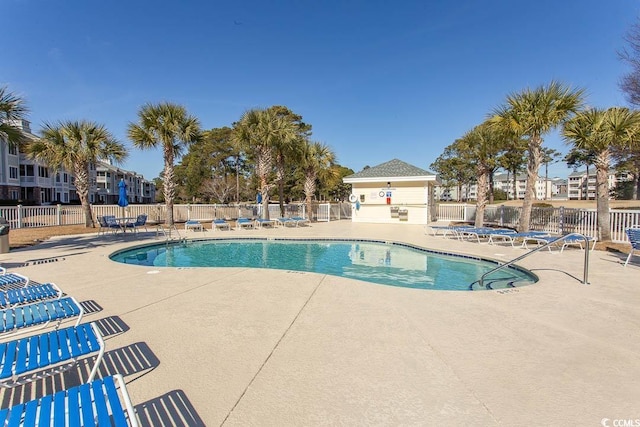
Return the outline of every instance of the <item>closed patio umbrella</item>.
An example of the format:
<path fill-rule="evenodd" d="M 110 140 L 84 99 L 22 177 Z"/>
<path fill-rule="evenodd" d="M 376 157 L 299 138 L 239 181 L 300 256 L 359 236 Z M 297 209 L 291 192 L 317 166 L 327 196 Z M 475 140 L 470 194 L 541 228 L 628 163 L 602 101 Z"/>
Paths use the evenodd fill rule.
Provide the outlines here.
<path fill-rule="evenodd" d="M 118 185 L 119 187 L 119 194 L 118 205 L 124 209 L 129 204 L 127 196 L 126 184 L 123 178 L 121 180 Z M 124 213 L 122 216 L 124 217 Z"/>

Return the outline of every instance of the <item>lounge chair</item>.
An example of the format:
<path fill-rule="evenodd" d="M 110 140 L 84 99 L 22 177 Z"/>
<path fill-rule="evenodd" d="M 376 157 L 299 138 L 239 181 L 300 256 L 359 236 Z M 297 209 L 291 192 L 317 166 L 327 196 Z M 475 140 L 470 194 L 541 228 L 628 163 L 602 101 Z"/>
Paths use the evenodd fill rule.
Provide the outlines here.
<path fill-rule="evenodd" d="M 310 224 L 310 220 L 306 218 L 298 216 L 294 216 L 296 217 L 291 217 L 291 220 L 295 221 L 297 227 Z"/>
<path fill-rule="evenodd" d="M 11 388 L 66 371 L 75 365 L 80 357 L 98 353 L 92 369 L 89 376 L 88 381 L 93 381 L 104 352 L 104 343 L 97 327 L 94 323 L 86 324 L 87 323 L 40 334 L 28 336 L 0 344 L 0 387 Z"/>
<path fill-rule="evenodd" d="M 132 404 L 121 375 L 116 375 L 103 378 L 27 402 L 16 405 L 12 407 L 0 410 L 0 424 L 8 426 L 67 426 L 92 426 L 97 425 L 104 426 L 109 425 L 138 427 L 138 424 Z"/>
<path fill-rule="evenodd" d="M 196 220 L 189 220 L 184 223 L 185 231 L 191 230 L 196 231 L 204 231 L 203 225 L 198 221 Z"/>
<path fill-rule="evenodd" d="M 231 226 L 226 220 L 222 219 L 214 219 L 212 222 L 212 230 L 220 229 L 221 230 L 231 230 Z"/>
<path fill-rule="evenodd" d="M 291 219 L 292 218 L 280 217 L 282 218 L 277 218 L 275 221 L 278 226 L 283 226 L 287 227 L 287 226 L 291 227 L 295 227 L 297 226 L 297 222 L 296 221 Z"/>
<path fill-rule="evenodd" d="M 0 267 L 0 288 L 5 288 L 11 286 L 25 286 L 29 283 L 29 279 L 25 276 L 17 273 L 13 273 L 7 272 L 6 268 Z"/>
<path fill-rule="evenodd" d="M 271 227 L 271 228 L 275 227 L 276 224 L 274 220 L 260 218 L 255 220 L 255 224 L 256 224 L 258 228 L 267 227 Z"/>
<path fill-rule="evenodd" d="M 521 247 L 526 247 L 526 239 L 535 239 L 541 237 L 547 236 L 550 234 L 547 232 L 536 231 L 524 232 L 509 232 L 506 231 L 497 233 L 495 232 L 489 234 L 489 238 L 488 243 L 490 244 L 497 243 L 498 240 L 504 242 L 510 243 L 512 247 L 515 247 L 515 242 L 518 240 L 523 240 L 523 243 L 520 244 Z"/>
<path fill-rule="evenodd" d="M 575 235 L 572 235 L 562 240 L 562 246 L 560 252 L 562 253 L 566 247 L 571 246 L 577 246 L 581 249 L 583 249 L 583 244 L 585 241 L 583 237 Z M 587 246 L 591 252 L 594 250 L 597 242 L 597 239 L 589 236 L 585 236 L 587 240 Z"/>
<path fill-rule="evenodd" d="M 625 268 L 636 250 L 640 250 L 640 228 L 629 228 L 625 230 L 631 246 L 629 254 L 624 264 Z"/>
<path fill-rule="evenodd" d="M 25 304 L 43 300 L 59 298 L 62 296 L 62 292 L 58 286 L 53 283 L 46 283 L 44 284 L 30 285 L 12 289 L 0 290 L 0 308 L 4 308 L 21 304 Z"/>
<path fill-rule="evenodd" d="M 50 322 L 57 321 L 56 328 L 58 328 L 63 320 L 77 316 L 77 320 L 75 326 L 79 324 L 82 318 L 84 311 L 78 302 L 71 297 L 57 299 L 37 302 L 32 304 L 16 306 L 2 310 L 0 310 L 0 334 L 4 334 L 19 333 L 33 330 L 33 327 L 43 328 L 49 325 Z"/>
<path fill-rule="evenodd" d="M 239 229 L 247 228 L 251 228 L 253 229 L 255 224 L 254 221 L 248 218 L 238 218 L 236 221 L 236 228 Z"/>

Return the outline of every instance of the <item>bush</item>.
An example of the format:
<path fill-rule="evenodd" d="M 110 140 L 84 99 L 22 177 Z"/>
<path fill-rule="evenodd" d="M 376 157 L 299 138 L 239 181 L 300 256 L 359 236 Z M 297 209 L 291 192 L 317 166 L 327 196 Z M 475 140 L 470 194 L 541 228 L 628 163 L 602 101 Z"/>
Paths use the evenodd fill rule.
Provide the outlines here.
<path fill-rule="evenodd" d="M 553 208 L 553 205 L 549 203 L 541 202 L 536 202 L 538 203 L 533 203 L 532 206 L 536 208 Z"/>

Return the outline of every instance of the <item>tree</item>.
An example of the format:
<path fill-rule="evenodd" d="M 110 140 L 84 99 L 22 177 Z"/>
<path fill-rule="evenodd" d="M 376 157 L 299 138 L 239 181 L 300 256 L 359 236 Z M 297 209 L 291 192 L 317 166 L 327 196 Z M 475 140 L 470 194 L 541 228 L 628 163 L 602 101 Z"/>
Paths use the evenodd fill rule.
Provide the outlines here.
<path fill-rule="evenodd" d="M 630 196 L 631 199 L 636 200 L 640 200 L 640 147 L 636 146 L 628 149 L 622 149 L 615 147 L 612 150 L 612 157 L 616 162 L 615 166 L 617 171 L 629 173 L 632 177 Z"/>
<path fill-rule="evenodd" d="M 185 108 L 179 105 L 164 102 L 156 105 L 148 104 L 142 107 L 138 113 L 139 123 L 128 123 L 128 138 L 132 140 L 135 147 L 143 150 L 161 147 L 163 152 L 164 165 L 163 174 L 163 187 L 164 197 L 167 209 L 166 216 L 167 225 L 172 226 L 174 222 L 173 209 L 176 186 L 174 174 L 174 160 L 181 155 L 186 145 L 198 141 L 200 137 L 200 127 L 198 119 L 188 114 Z"/>
<path fill-rule="evenodd" d="M 286 138 L 279 140 L 274 140 L 275 165 L 276 171 L 276 179 L 278 186 L 279 203 L 281 216 L 285 216 L 284 207 L 284 187 L 288 163 L 294 163 L 299 160 L 302 153 L 305 142 L 311 135 L 312 126 L 303 122 L 301 116 L 294 113 L 286 107 L 282 106 L 273 106 L 268 109 L 271 110 L 279 117 L 286 121 L 289 121 L 294 127 L 297 134 L 297 138 Z"/>
<path fill-rule="evenodd" d="M 630 66 L 631 70 L 621 78 L 619 86 L 626 96 L 627 100 L 631 105 L 640 106 L 640 21 L 637 20 L 625 36 L 625 40 L 628 46 L 618 53 L 620 58 Z"/>
<path fill-rule="evenodd" d="M 609 206 L 608 176 L 610 165 L 611 147 L 628 147 L 636 144 L 636 138 L 640 130 L 640 113 L 630 111 L 626 108 L 614 107 L 606 110 L 592 108 L 579 113 L 564 124 L 563 133 L 565 140 L 577 147 L 595 153 L 597 199 L 597 215 L 598 237 L 600 241 L 611 241 Z"/>
<path fill-rule="evenodd" d="M 90 187 L 89 166 L 99 160 L 111 159 L 118 163 L 126 159 L 127 152 L 123 144 L 119 143 L 107 130 L 103 125 L 87 121 L 67 121 L 56 124 L 45 124 L 41 132 L 41 138 L 30 142 L 26 146 L 26 152 L 29 157 L 41 161 L 54 169 L 63 168 L 72 172 L 75 178 L 75 185 L 85 216 L 85 227 L 94 227 L 93 215 L 89 201 L 89 191 Z"/>
<path fill-rule="evenodd" d="M 24 119 L 28 111 L 22 99 L 11 92 L 8 92 L 6 87 L 0 87 L 0 138 L 5 139 L 10 146 L 17 146 L 24 142 L 24 136 L 21 128 L 15 124 Z"/>
<path fill-rule="evenodd" d="M 541 161 L 545 166 L 545 189 L 544 200 L 547 200 L 548 188 L 548 165 L 551 163 L 556 163 L 561 155 L 561 153 L 554 149 L 550 148 L 542 148 L 542 156 Z"/>
<path fill-rule="evenodd" d="M 581 107 L 583 94 L 583 89 L 573 89 L 560 83 L 553 81 L 548 85 L 539 87 L 535 89 L 526 89 L 519 93 L 508 95 L 506 104 L 496 110 L 492 122 L 515 135 L 528 137 L 528 152 L 526 190 L 518 230 L 522 231 L 529 231 L 532 206 L 535 199 L 535 186 L 541 161 L 541 152 L 543 141 L 543 135 L 560 125 L 565 121 Z"/>
<path fill-rule="evenodd" d="M 335 162 L 335 155 L 331 149 L 326 145 L 319 142 L 311 142 L 305 140 L 300 158 L 301 167 L 304 172 L 304 191 L 306 208 L 309 220 L 313 220 L 312 200 L 315 194 L 316 188 L 316 180 L 324 174 L 331 174 L 335 170 L 331 168 Z"/>
<path fill-rule="evenodd" d="M 596 155 L 595 153 L 589 150 L 577 147 L 573 147 L 569 152 L 564 158 L 564 160 L 568 166 L 572 168 L 576 171 L 578 167 L 585 165 L 586 169 L 586 174 L 587 188 L 585 192 L 585 200 L 589 199 L 588 183 L 589 171 L 591 165 L 594 164 Z"/>
<path fill-rule="evenodd" d="M 476 177 L 475 172 L 474 165 L 472 161 L 463 157 L 463 153 L 461 153 L 455 143 L 446 147 L 444 151 L 429 167 L 435 171 L 443 182 L 445 186 L 449 188 L 454 185 L 457 186 L 458 201 L 461 201 L 462 193 L 462 185 L 469 187 Z"/>
<path fill-rule="evenodd" d="M 517 175 L 524 171 L 526 163 L 526 152 L 528 143 L 526 139 L 518 137 L 514 135 L 504 134 L 503 139 L 506 148 L 498 157 L 498 163 L 502 168 L 508 172 L 507 181 L 510 173 L 511 175 L 513 186 L 513 198 L 515 201 L 518 197 L 517 184 Z M 507 193 L 507 200 L 508 198 L 508 191 Z"/>
<path fill-rule="evenodd" d="M 465 134 L 461 139 L 456 141 L 456 149 L 464 159 L 471 163 L 475 163 L 475 169 L 477 180 L 476 214 L 475 223 L 475 227 L 483 227 L 484 213 L 489 195 L 494 190 L 489 186 L 490 178 L 497 166 L 496 158 L 501 149 L 501 142 L 496 132 L 489 122 L 485 122 Z"/>
<path fill-rule="evenodd" d="M 244 113 L 239 121 L 235 124 L 233 136 L 240 150 L 246 153 L 255 163 L 255 173 L 259 180 L 259 189 L 262 199 L 262 217 L 268 220 L 269 216 L 268 208 L 269 192 L 273 185 L 270 179 L 270 174 L 274 165 L 275 147 L 283 142 L 298 138 L 297 128 L 292 122 L 278 115 L 274 110 L 266 109 L 253 109 Z"/>

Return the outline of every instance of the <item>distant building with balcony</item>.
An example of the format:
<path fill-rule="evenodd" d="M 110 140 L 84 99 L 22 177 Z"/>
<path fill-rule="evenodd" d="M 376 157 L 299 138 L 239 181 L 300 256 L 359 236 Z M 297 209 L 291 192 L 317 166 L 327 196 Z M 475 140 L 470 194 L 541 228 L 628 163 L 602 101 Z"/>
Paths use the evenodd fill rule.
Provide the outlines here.
<path fill-rule="evenodd" d="M 527 176 L 523 174 L 516 176 L 514 192 L 514 181 L 512 175 L 505 173 L 494 174 L 493 182 L 494 188 L 505 192 L 508 200 L 523 200 L 526 192 L 526 184 Z M 463 185 L 459 190 L 458 186 L 440 186 L 436 187 L 436 199 L 442 201 L 462 201 L 477 200 L 477 184 L 468 185 Z M 536 182 L 535 190 L 537 200 L 549 199 L 558 197 L 564 188 L 566 194 L 566 181 L 559 178 L 547 179 L 539 176 Z"/>
<path fill-rule="evenodd" d="M 568 178 L 568 196 L 569 200 L 595 200 L 597 192 L 596 187 L 596 167 L 583 171 L 576 171 L 570 174 Z M 629 174 L 617 172 L 615 170 L 611 169 L 608 174 L 608 189 L 610 194 L 619 182 L 630 180 Z"/>
<path fill-rule="evenodd" d="M 4 139 L 0 138 L 0 200 L 12 201 L 40 205 L 59 203 L 76 203 L 80 201 L 74 184 L 75 180 L 73 175 L 64 169 L 58 170 L 53 170 L 41 162 L 27 158 L 16 146 L 10 146 Z M 98 203 L 113 204 L 117 203 L 119 194 L 118 182 L 123 178 L 127 186 L 127 191 L 130 203 L 155 203 L 156 188 L 152 181 L 145 180 L 143 176 L 136 173 L 122 169 L 105 162 L 99 162 L 90 165 L 89 178 L 90 183 L 89 198 L 90 203 Z M 30 123 L 25 119 L 13 125 L 20 128 L 26 137 L 32 140 L 39 138 L 31 132 Z"/>

